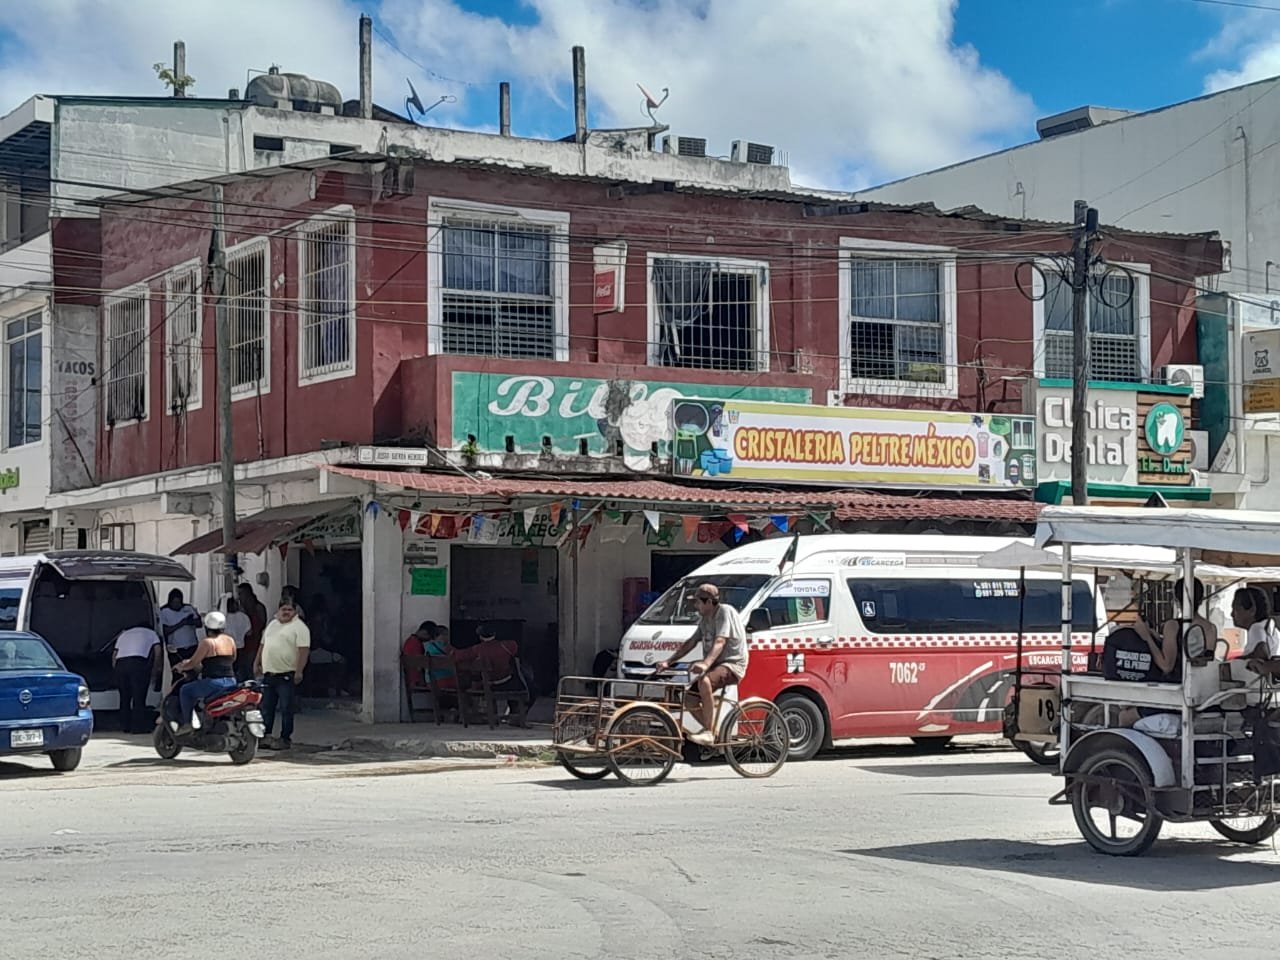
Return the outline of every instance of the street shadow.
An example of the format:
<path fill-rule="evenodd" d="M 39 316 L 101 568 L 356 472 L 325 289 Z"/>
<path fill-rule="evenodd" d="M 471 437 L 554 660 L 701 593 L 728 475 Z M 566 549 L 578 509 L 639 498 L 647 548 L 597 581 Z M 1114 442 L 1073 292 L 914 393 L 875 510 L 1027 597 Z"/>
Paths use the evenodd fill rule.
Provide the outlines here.
<path fill-rule="evenodd" d="M 1249 849 L 1239 844 L 1210 840 L 1175 839 L 1160 841 L 1143 857 L 1111 857 L 1094 852 L 1084 841 L 1069 843 L 1048 843 L 975 838 L 887 847 L 836 850 L 849 857 L 867 857 L 945 867 L 958 867 L 1152 891 L 1199 892 L 1274 883 L 1280 879 L 1280 864 L 1264 864 L 1232 858 Z"/>
<path fill-rule="evenodd" d="M 956 762 L 949 759 L 945 762 L 924 762 L 908 765 L 858 765 L 863 771 L 885 775 L 925 778 L 985 777 L 989 776 L 1028 775 L 1049 778 L 1052 774 L 1052 768 L 1038 766 L 1028 761 L 1022 763 L 982 761 L 976 762 Z"/>
<path fill-rule="evenodd" d="M 37 756 L 32 758 L 32 764 L 8 761 L 0 762 L 0 780 L 29 779 L 42 779 L 52 777 L 67 776 L 68 774 L 60 773 L 52 768 L 47 757 Z M 35 766 L 39 761 L 43 761 L 43 766 Z"/>

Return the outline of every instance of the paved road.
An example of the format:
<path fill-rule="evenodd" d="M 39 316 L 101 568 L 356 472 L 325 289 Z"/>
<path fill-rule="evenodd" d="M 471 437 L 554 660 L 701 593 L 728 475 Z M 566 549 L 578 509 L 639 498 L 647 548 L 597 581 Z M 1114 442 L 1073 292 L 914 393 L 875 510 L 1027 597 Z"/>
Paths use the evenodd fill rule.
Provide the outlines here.
<path fill-rule="evenodd" d="M 1206 827 L 1172 828 L 1144 860 L 1111 860 L 1086 851 L 1067 812 L 1043 802 L 1056 781 L 1009 751 L 959 750 L 935 758 L 880 746 L 844 752 L 835 759 L 790 766 L 772 780 L 747 783 L 721 767 L 677 768 L 677 777 L 654 790 L 583 784 L 548 768 L 433 772 L 430 763 L 254 762 L 248 782 L 217 758 L 166 771 L 143 761 L 66 776 L 18 776 L 0 766 L 0 955 L 7 957 L 197 957 L 261 955 L 272 960 L 441 957 L 576 958 L 1047 958 L 1272 959 L 1280 858 L 1270 847 L 1247 851 L 1216 841 Z"/>

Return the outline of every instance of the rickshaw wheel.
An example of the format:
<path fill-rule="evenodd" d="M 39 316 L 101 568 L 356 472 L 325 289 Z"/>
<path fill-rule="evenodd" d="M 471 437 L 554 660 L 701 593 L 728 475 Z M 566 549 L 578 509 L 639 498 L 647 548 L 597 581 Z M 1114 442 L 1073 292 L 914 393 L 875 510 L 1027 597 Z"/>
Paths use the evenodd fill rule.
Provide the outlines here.
<path fill-rule="evenodd" d="M 579 743 L 596 747 L 600 712 L 596 704 L 592 702 L 570 706 L 557 719 L 555 734 L 557 743 Z M 575 751 L 556 750 L 556 758 L 562 767 L 575 777 L 584 780 L 599 780 L 607 776 L 610 770 L 607 758 L 598 754 L 579 753 Z"/>
<path fill-rule="evenodd" d="M 572 754 L 562 751 L 557 751 L 557 760 L 563 768 L 576 778 L 589 781 L 600 780 L 607 776 L 611 772 L 607 759 L 591 756 L 579 758 Z"/>
<path fill-rule="evenodd" d="M 789 728 L 782 712 L 774 703 L 763 700 L 753 700 L 734 707 L 724 724 L 722 735 L 726 741 L 725 752 L 728 763 L 736 773 L 745 778 L 763 778 L 771 776 L 781 768 L 787 759 L 790 748 Z"/>
<path fill-rule="evenodd" d="M 610 769 L 624 783 L 634 786 L 653 786 L 666 778 L 673 768 L 680 750 L 681 736 L 672 717 L 664 710 L 656 707 L 640 706 L 625 710 L 611 722 L 605 737 L 605 748 Z"/>
<path fill-rule="evenodd" d="M 1163 818 L 1152 810 L 1152 778 L 1144 762 L 1125 749 L 1101 749 L 1095 754 L 1084 759 L 1078 771 L 1082 776 L 1099 779 L 1091 781 L 1076 780 L 1071 786 L 1071 802 L 1074 818 L 1083 837 L 1097 852 L 1113 856 L 1136 856 L 1146 852 L 1157 838 L 1163 824 Z M 1137 824 L 1132 832 L 1122 832 L 1121 821 Z M 1094 816 L 1101 813 L 1106 825 L 1098 823 Z"/>
<path fill-rule="evenodd" d="M 1209 823 L 1217 833 L 1231 841 L 1251 845 L 1263 843 L 1275 834 L 1280 823 L 1274 813 L 1255 817 L 1240 817 L 1227 820 L 1213 820 Z M 1251 828 L 1233 825 L 1251 821 L 1257 821 Z"/>
<path fill-rule="evenodd" d="M 1055 744 L 1021 741 L 1016 741 L 1014 745 L 1019 749 L 1033 762 L 1039 765 L 1050 767 L 1057 767 L 1060 757 L 1060 748 Z"/>

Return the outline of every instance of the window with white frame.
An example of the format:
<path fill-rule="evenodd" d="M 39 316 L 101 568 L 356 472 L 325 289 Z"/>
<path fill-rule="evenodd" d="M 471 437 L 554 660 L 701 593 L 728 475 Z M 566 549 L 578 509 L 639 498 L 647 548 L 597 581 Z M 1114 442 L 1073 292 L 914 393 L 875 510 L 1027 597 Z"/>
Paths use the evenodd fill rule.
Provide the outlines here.
<path fill-rule="evenodd" d="M 40 441 L 42 434 L 43 316 L 38 312 L 27 316 L 6 322 L 4 327 L 7 377 L 7 427 L 6 446 L 11 448 Z"/>
<path fill-rule="evenodd" d="M 105 305 L 106 329 L 104 388 L 106 403 L 106 422 L 110 425 L 144 419 L 147 415 L 147 351 L 149 290 L 144 284 L 108 297 Z"/>
<path fill-rule="evenodd" d="M 300 380 L 321 379 L 350 374 L 355 370 L 355 223 L 352 215 L 334 212 L 315 219 L 301 228 L 299 238 Z"/>
<path fill-rule="evenodd" d="M 767 266 L 760 262 L 652 256 L 651 261 L 651 301 L 653 305 L 653 328 L 650 353 L 652 362 L 660 366 L 724 370 L 751 371 L 767 369 Z"/>
<path fill-rule="evenodd" d="M 166 296 L 165 303 L 167 408 L 173 414 L 198 408 L 201 400 L 202 342 L 200 268 L 197 263 L 178 268 L 167 275 L 165 283 Z"/>
<path fill-rule="evenodd" d="M 565 241 L 568 219 L 552 220 L 521 215 L 492 215 L 483 210 L 449 210 L 439 219 L 437 244 L 440 252 L 439 275 L 439 350 L 445 353 L 528 359 L 558 359 L 564 352 L 562 342 L 565 317 L 559 289 L 566 266 Z"/>
<path fill-rule="evenodd" d="M 225 300 L 230 332 L 232 359 L 231 389 L 233 396 L 251 393 L 263 393 L 269 389 L 269 316 L 268 283 L 269 242 L 263 239 L 250 242 L 230 252 L 227 261 L 226 294 Z"/>
<path fill-rule="evenodd" d="M 1085 311 L 1089 333 L 1089 379 L 1123 382 L 1141 382 L 1146 374 L 1147 366 L 1143 344 L 1147 340 L 1149 318 L 1148 287 L 1146 273 L 1114 271 L 1092 277 L 1086 296 Z M 1045 262 L 1035 274 L 1035 324 L 1038 344 L 1036 370 L 1037 375 L 1053 379 L 1071 379 L 1073 375 L 1073 290 L 1056 263 Z"/>
<path fill-rule="evenodd" d="M 866 247 L 844 243 L 840 298 L 843 309 L 842 354 L 846 390 L 922 395 L 955 392 L 955 259 L 946 253 L 904 244 L 877 243 Z"/>

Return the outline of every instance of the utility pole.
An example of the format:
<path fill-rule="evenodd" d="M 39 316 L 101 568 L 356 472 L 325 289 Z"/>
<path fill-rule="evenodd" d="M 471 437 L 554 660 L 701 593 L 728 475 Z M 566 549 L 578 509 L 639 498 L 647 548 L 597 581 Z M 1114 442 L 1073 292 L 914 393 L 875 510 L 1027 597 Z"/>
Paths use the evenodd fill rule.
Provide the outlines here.
<path fill-rule="evenodd" d="M 225 559 L 224 588 L 229 594 L 234 588 L 231 554 L 226 552 L 235 539 L 236 523 L 236 500 L 232 424 L 232 405 L 231 390 L 232 368 L 230 320 L 225 303 L 226 262 L 224 187 L 216 183 L 213 187 L 213 233 L 211 249 L 211 285 L 215 309 L 218 415 L 220 434 L 221 484 L 223 549 Z"/>
<path fill-rule="evenodd" d="M 1097 211 L 1089 208 L 1086 201 L 1076 200 L 1074 207 L 1072 298 L 1073 360 L 1072 381 L 1071 492 L 1073 504 L 1079 506 L 1088 505 L 1087 477 L 1088 471 L 1086 444 L 1088 428 L 1087 413 L 1089 362 L 1089 335 L 1087 315 L 1087 305 L 1090 262 L 1098 220 Z"/>

